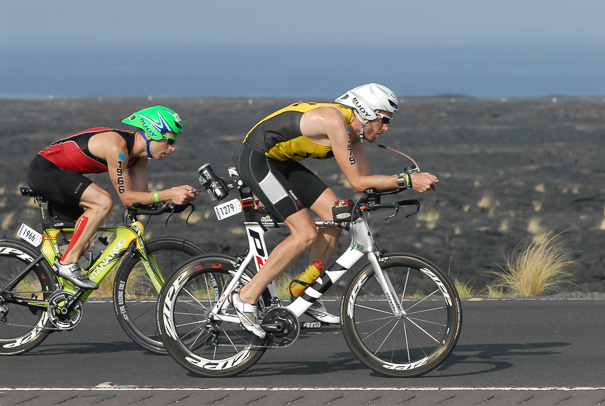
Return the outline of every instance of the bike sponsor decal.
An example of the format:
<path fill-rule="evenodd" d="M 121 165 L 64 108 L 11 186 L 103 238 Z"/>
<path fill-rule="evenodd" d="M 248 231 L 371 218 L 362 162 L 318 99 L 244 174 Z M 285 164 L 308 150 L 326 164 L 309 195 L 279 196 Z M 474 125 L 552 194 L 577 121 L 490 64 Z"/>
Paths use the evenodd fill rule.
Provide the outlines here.
<path fill-rule="evenodd" d="M 200 357 L 192 353 L 190 356 L 184 357 L 186 361 L 198 367 L 211 370 L 221 370 L 230 369 L 235 367 L 243 362 L 247 359 L 250 354 L 250 348 L 246 348 L 246 349 L 240 352 L 235 356 L 228 359 L 218 361 L 206 359 Z"/>
<path fill-rule="evenodd" d="M 173 322 L 172 315 L 172 311 L 176 297 L 177 292 L 184 284 L 188 276 L 187 272 L 182 273 L 170 287 L 166 295 L 166 299 L 162 311 L 162 315 L 165 326 L 166 331 L 169 337 L 176 341 L 178 340 L 176 329 Z"/>
<path fill-rule="evenodd" d="M 352 321 L 354 318 L 354 304 L 356 300 L 356 298 L 361 288 L 365 282 L 368 278 L 368 276 L 367 275 L 363 275 L 358 282 L 354 287 L 348 304 L 347 305 L 347 313 L 349 317 Z"/>
<path fill-rule="evenodd" d="M 434 281 L 441 291 L 448 306 L 452 306 L 452 301 L 450 296 L 446 288 L 438 277 L 432 272 L 429 269 L 425 268 L 421 268 L 420 271 L 422 272 Z"/>
<path fill-rule="evenodd" d="M 249 239 L 252 241 L 256 251 L 255 259 L 255 263 L 258 271 L 259 271 L 267 260 L 267 255 L 263 240 L 261 234 L 254 230 L 248 230 L 249 235 Z"/>
<path fill-rule="evenodd" d="M 23 223 L 19 229 L 17 235 L 35 247 L 38 247 L 42 241 L 42 235 L 35 230 Z"/>
<path fill-rule="evenodd" d="M 126 283 L 123 281 L 121 281 L 118 287 L 118 305 L 120 313 L 124 319 L 128 321 L 129 320 L 127 312 L 125 308 L 124 293 Z"/>
<path fill-rule="evenodd" d="M 303 329 L 316 329 L 321 328 L 322 324 L 322 323 L 318 321 L 313 321 L 315 322 L 304 322 L 300 324 L 300 328 Z"/>
<path fill-rule="evenodd" d="M 407 364 L 395 364 L 391 363 L 383 364 L 382 366 L 383 368 L 392 370 L 397 371 L 413 370 L 422 366 L 426 365 L 428 361 L 428 357 L 419 360 L 415 362 Z"/>
<path fill-rule="evenodd" d="M 38 322 L 36 328 L 32 329 L 29 333 L 23 336 L 18 338 L 13 342 L 4 345 L 3 348 L 12 348 L 19 347 L 32 341 L 37 338 L 37 337 L 43 329 L 45 325 L 48 320 L 48 313 L 44 312 Z"/>
<path fill-rule="evenodd" d="M 9 247 L 0 247 L 0 255 L 14 255 L 21 259 L 26 260 L 30 262 L 33 262 L 34 258 L 33 258 L 29 255 L 17 249 Z"/>
<path fill-rule="evenodd" d="M 111 262 L 116 259 L 116 256 L 120 254 L 124 247 L 126 243 L 125 239 L 120 239 L 114 246 L 114 248 L 110 251 L 109 256 L 104 259 L 95 269 L 90 275 L 91 278 L 95 278 L 101 270 Z"/>

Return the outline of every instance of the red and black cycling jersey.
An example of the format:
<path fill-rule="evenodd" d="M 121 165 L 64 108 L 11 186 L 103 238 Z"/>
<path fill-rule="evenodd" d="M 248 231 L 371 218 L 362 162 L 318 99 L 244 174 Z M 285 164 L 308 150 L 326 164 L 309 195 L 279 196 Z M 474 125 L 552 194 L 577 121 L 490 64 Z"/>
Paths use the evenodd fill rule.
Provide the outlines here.
<path fill-rule="evenodd" d="M 91 137 L 102 132 L 117 132 L 126 142 L 129 155 L 133 149 L 136 132 L 109 128 L 107 127 L 95 127 L 66 137 L 54 142 L 37 154 L 40 155 L 56 165 L 60 168 L 70 171 L 80 173 L 102 173 L 108 171 L 106 160 L 100 158 L 93 155 L 88 148 L 88 144 Z M 138 161 L 139 157 L 134 157 L 129 160 L 127 167 L 133 167 Z"/>

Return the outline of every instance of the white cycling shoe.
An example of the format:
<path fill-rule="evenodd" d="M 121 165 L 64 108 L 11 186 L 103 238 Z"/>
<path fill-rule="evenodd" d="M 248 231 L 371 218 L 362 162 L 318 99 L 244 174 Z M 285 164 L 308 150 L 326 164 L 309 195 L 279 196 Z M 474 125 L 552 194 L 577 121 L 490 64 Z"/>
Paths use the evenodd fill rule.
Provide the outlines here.
<path fill-rule="evenodd" d="M 242 325 L 245 329 L 260 338 L 265 338 L 266 332 L 261 327 L 258 322 L 258 307 L 259 306 L 243 302 L 240 298 L 238 289 L 231 294 L 230 300 L 231 303 L 235 309 Z"/>
<path fill-rule="evenodd" d="M 307 315 L 321 322 L 329 324 L 340 324 L 340 317 L 330 314 L 323 303 L 320 299 L 316 300 L 311 306 L 305 313 Z"/>
<path fill-rule="evenodd" d="M 64 265 L 60 263 L 59 259 L 55 259 L 53 266 L 55 273 L 61 277 L 67 280 L 76 286 L 88 290 L 94 290 L 99 288 L 99 285 L 95 282 L 90 280 L 86 274 L 82 274 L 80 266 L 77 263 Z"/>

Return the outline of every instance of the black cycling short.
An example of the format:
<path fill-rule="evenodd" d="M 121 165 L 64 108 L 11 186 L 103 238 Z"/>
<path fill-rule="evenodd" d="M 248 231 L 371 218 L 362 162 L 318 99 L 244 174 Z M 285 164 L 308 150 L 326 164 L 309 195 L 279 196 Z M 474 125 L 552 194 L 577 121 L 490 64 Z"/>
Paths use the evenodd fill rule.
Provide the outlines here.
<path fill-rule="evenodd" d="M 300 163 L 292 160 L 280 161 L 267 157 L 264 153 L 255 151 L 245 144 L 238 158 L 237 169 L 241 177 L 268 210 L 277 220 L 282 222 L 291 215 L 305 208 L 311 207 L 314 203 L 328 187 L 319 177 Z"/>
<path fill-rule="evenodd" d="M 82 195 L 88 186 L 94 182 L 78 173 L 62 169 L 45 158 L 37 155 L 31 163 L 27 171 L 27 182 L 31 189 L 37 194 L 49 200 L 49 210 L 52 217 L 57 219 L 74 222 L 81 216 L 84 211 L 79 205 L 80 200 Z"/>

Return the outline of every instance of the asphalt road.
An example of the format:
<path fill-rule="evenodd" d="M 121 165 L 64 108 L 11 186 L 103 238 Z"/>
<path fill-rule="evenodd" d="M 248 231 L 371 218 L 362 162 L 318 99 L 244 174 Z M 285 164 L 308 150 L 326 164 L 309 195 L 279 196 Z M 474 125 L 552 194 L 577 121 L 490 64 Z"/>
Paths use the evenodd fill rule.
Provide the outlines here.
<path fill-rule="evenodd" d="M 463 302 L 464 319 L 461 337 L 455 350 L 442 366 L 423 377 L 402 379 L 386 378 L 365 367 L 350 352 L 338 327 L 302 331 L 298 341 L 290 348 L 268 351 L 260 361 L 245 373 L 233 378 L 210 379 L 196 376 L 181 368 L 168 356 L 158 356 L 140 349 L 121 330 L 112 312 L 111 303 L 89 302 L 84 307 L 84 320 L 73 332 L 54 333 L 39 347 L 23 355 L 0 358 L 0 405 L 93 405 L 133 404 L 140 405 L 195 404 L 234 405 L 238 404 L 281 405 L 329 404 L 350 406 L 359 404 L 450 405 L 590 405 L 605 404 L 605 300 L 560 299 L 556 300 L 492 300 Z M 337 302 L 327 302 L 328 309 L 336 309 Z"/>

